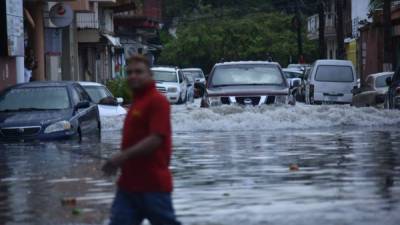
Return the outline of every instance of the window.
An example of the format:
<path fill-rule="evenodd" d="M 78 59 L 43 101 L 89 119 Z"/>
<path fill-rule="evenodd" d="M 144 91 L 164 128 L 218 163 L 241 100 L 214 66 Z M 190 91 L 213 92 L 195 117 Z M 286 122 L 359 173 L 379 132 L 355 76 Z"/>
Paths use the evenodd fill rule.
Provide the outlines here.
<path fill-rule="evenodd" d="M 72 100 L 74 104 L 75 105 L 81 101 L 80 97 L 75 88 L 73 88 L 71 94 L 72 92 Z"/>
<path fill-rule="evenodd" d="M 280 70 L 277 66 L 273 65 L 262 65 L 264 64 L 257 65 L 249 64 L 251 65 L 243 64 L 238 65 L 220 66 L 215 68 L 212 78 L 212 86 L 247 85 L 284 85 L 284 80 L 282 74 Z"/>
<path fill-rule="evenodd" d="M 91 99 L 92 99 L 94 103 L 99 103 L 100 101 L 101 100 L 107 97 L 112 97 L 112 94 L 103 86 L 83 86 L 83 87 L 89 95 Z"/>
<path fill-rule="evenodd" d="M 375 86 L 376 88 L 380 88 L 387 87 L 386 79 L 389 77 L 391 77 L 391 75 L 387 75 L 383 76 L 380 76 L 376 78 L 375 82 Z"/>
<path fill-rule="evenodd" d="M 70 108 L 70 101 L 67 89 L 66 87 L 33 87 L 31 88 L 22 88 L 12 89 L 0 96 L 0 111 L 11 110 L 20 110 L 24 109 L 39 110 L 48 110 L 65 109 Z"/>
<path fill-rule="evenodd" d="M 187 76 L 192 77 L 194 79 L 198 78 L 199 79 L 204 78 L 204 74 L 200 71 L 184 71 L 183 73 Z"/>
<path fill-rule="evenodd" d="M 155 81 L 164 82 L 178 82 L 176 72 L 172 71 L 163 71 L 153 70 L 153 77 Z"/>
<path fill-rule="evenodd" d="M 320 65 L 322 66 L 318 66 L 316 73 L 315 78 L 316 81 L 325 82 L 352 82 L 354 81 L 354 77 L 352 67 L 348 66 L 344 66 L 324 65 Z"/>
<path fill-rule="evenodd" d="M 80 101 L 87 101 L 91 102 L 91 98 L 89 96 L 84 90 L 83 88 L 77 85 L 74 85 L 74 87 L 78 94 L 80 99 Z"/>

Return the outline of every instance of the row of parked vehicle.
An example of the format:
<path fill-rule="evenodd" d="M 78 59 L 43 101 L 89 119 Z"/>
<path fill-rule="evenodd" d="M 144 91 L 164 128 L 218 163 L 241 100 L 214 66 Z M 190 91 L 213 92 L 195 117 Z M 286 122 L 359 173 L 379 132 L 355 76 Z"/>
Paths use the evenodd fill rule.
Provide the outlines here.
<path fill-rule="evenodd" d="M 351 104 L 358 107 L 383 105 L 387 108 L 400 108 L 400 70 L 396 73 L 382 73 L 370 75 L 367 80 L 366 84 L 360 85 L 353 65 L 351 61 L 341 60 L 317 60 L 314 64 L 310 65 L 300 64 L 292 64 L 282 70 L 278 63 L 259 61 L 248 61 L 217 63 L 207 77 L 206 90 L 201 103 L 201 107 L 210 107 L 214 106 L 235 104 L 244 105 L 283 104 L 290 104 L 294 105 L 298 101 L 308 104 Z"/>
<path fill-rule="evenodd" d="M 382 106 L 392 109 L 400 109 L 400 70 L 396 73 L 392 72 L 386 72 L 368 75 L 365 84 L 360 84 L 360 80 L 357 80 L 354 68 L 350 61 L 336 60 L 318 60 L 312 65 L 303 65 L 303 67 L 299 67 L 283 69 L 285 75 L 289 81 L 300 80 L 302 84 L 297 89 L 295 98 L 299 101 L 303 101 L 309 104 L 337 103 L 342 104 L 350 104 L 357 107 Z"/>
<path fill-rule="evenodd" d="M 165 95 L 172 104 L 183 104 L 187 102 L 193 103 L 195 98 L 200 97 L 204 91 L 205 86 L 206 82 L 205 76 L 202 70 L 198 68 L 194 68 L 180 69 L 178 67 L 158 66 L 154 66 L 152 69 L 153 77 L 156 82 L 156 86 L 158 90 Z"/>
<path fill-rule="evenodd" d="M 115 98 L 107 88 L 101 84 L 89 82 L 31 82 L 17 85 L 9 88 L 0 93 L 0 141 L 20 141 L 57 139 L 76 138 L 80 140 L 85 136 L 99 136 L 101 133 L 101 118 L 109 116 L 124 115 L 127 111 L 121 106 L 123 98 Z"/>

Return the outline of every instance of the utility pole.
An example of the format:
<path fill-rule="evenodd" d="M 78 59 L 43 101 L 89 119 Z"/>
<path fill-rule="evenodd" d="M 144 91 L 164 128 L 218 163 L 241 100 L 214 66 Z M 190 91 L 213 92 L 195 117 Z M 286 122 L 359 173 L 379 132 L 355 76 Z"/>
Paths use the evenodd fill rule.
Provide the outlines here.
<path fill-rule="evenodd" d="M 337 43 L 337 59 L 345 59 L 345 55 L 344 36 L 344 27 L 343 8 L 344 10 L 343 4 L 343 0 L 336 0 L 336 19 L 337 27 L 336 25 Z"/>
<path fill-rule="evenodd" d="M 320 59 L 324 59 L 326 58 L 326 54 L 325 35 L 325 7 L 324 0 L 319 0 L 318 3 L 318 9 L 319 27 L 319 35 L 318 39 L 319 51 L 319 57 Z"/>
<path fill-rule="evenodd" d="M 384 50 L 383 71 L 392 71 L 393 69 L 392 62 L 393 64 L 392 57 L 392 47 L 391 26 L 391 0 L 384 0 L 383 10 L 384 24 Z"/>
<path fill-rule="evenodd" d="M 301 12 L 300 11 L 299 0 L 296 0 L 295 3 L 296 3 L 295 8 L 296 6 L 296 12 L 295 21 L 294 21 L 297 33 L 298 55 L 298 62 L 300 63 L 304 63 L 303 48 L 302 28 Z"/>

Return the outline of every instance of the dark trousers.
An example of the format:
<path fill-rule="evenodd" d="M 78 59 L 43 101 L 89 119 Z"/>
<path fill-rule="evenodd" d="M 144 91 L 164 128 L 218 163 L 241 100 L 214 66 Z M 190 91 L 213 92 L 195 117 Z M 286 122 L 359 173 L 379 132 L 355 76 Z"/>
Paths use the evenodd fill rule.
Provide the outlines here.
<path fill-rule="evenodd" d="M 120 190 L 118 190 L 112 206 L 111 213 L 110 225 L 141 225 L 144 219 L 148 219 L 152 225 L 181 225 L 181 223 L 177 221 L 173 207 L 172 202 L 171 193 L 131 193 Z"/>

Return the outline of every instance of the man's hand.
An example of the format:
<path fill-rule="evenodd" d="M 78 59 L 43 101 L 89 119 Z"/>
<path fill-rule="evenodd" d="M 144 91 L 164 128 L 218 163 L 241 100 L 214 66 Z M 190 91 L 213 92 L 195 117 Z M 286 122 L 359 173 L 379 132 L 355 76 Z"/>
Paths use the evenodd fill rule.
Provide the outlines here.
<path fill-rule="evenodd" d="M 110 159 L 103 165 L 102 170 L 103 171 L 105 175 L 110 176 L 116 175 L 117 172 L 119 167 L 121 167 L 124 162 L 126 158 L 125 154 L 121 153 L 118 154 L 114 156 Z"/>

